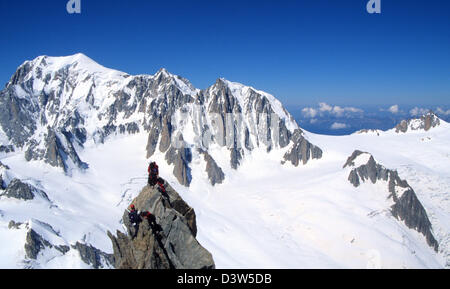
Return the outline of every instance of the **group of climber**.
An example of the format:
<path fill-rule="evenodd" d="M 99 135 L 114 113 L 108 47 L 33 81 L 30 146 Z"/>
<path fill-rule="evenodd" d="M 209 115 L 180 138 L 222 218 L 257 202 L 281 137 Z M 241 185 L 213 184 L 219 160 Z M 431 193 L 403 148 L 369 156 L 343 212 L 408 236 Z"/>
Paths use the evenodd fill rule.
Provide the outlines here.
<path fill-rule="evenodd" d="M 131 237 L 134 238 L 136 237 L 138 232 L 140 223 L 144 220 L 147 220 L 149 225 L 154 233 L 155 233 L 157 237 L 160 237 L 160 234 L 162 230 L 161 226 L 156 223 L 156 217 L 148 211 L 141 212 L 136 210 L 135 206 L 133 203 L 130 207 L 129 214 L 128 212 L 130 224 L 133 228 L 134 229 L 131 233 Z"/>
<path fill-rule="evenodd" d="M 131 237 L 134 238 L 136 237 L 138 232 L 140 223 L 144 220 L 147 220 L 152 230 L 157 237 L 161 237 L 162 227 L 156 223 L 156 217 L 148 211 L 141 212 L 136 210 L 134 203 L 130 207 L 128 214 L 130 224 L 134 229 L 131 233 Z M 148 167 L 148 185 L 153 187 L 158 184 L 158 190 L 167 200 L 170 204 L 170 199 L 165 188 L 163 179 L 159 177 L 159 170 L 158 166 L 155 162 L 151 162 Z"/>

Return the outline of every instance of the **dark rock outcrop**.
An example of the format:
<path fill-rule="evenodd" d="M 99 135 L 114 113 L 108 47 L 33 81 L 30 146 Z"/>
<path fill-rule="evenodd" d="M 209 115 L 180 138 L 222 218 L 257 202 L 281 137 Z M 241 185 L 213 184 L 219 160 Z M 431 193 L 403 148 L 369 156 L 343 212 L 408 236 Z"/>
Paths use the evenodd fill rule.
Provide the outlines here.
<path fill-rule="evenodd" d="M 24 247 L 25 251 L 25 257 L 29 260 L 36 260 L 42 251 L 46 249 L 55 250 L 52 254 L 58 254 L 62 256 L 69 252 L 71 248 L 78 251 L 83 262 L 95 269 L 104 268 L 109 268 L 113 267 L 113 257 L 111 254 L 107 254 L 96 248 L 91 245 L 83 244 L 78 242 L 74 245 L 69 246 L 61 244 L 57 246 L 42 236 L 49 235 L 53 235 L 54 238 L 60 238 L 60 235 L 48 224 L 34 219 L 30 229 L 30 223 L 25 224 L 28 230 Z M 13 228 L 17 229 L 23 224 L 11 221 L 9 225 L 10 229 Z M 47 232 L 43 235 L 41 235 L 37 232 Z M 35 230 L 35 225 L 40 229 Z"/>
<path fill-rule="evenodd" d="M 38 108 L 29 98 L 21 98 L 16 96 L 16 91 L 13 87 L 9 87 L 4 90 L 0 91 L 0 124 L 6 134 L 17 146 L 22 147 L 36 129 L 36 124 L 33 115 L 37 112 Z"/>
<path fill-rule="evenodd" d="M 3 168 L 6 170 L 9 170 L 10 169 L 9 166 L 8 166 L 4 164 L 0 161 L 0 169 Z"/>
<path fill-rule="evenodd" d="M 171 146 L 169 150 L 166 153 L 166 160 L 169 165 L 174 165 L 173 173 L 179 182 L 181 184 L 189 188 L 190 183 L 192 179 L 191 173 L 191 169 L 188 164 L 192 161 L 192 156 L 190 148 L 184 147 L 177 149 Z"/>
<path fill-rule="evenodd" d="M 14 146 L 10 145 L 0 145 L 0 152 L 9 153 L 13 152 L 15 151 Z"/>
<path fill-rule="evenodd" d="M 161 139 L 159 148 L 161 152 L 166 152 L 169 148 L 171 143 L 172 129 L 172 125 L 170 121 L 169 120 L 168 116 L 167 116 L 163 118 L 162 123 Z"/>
<path fill-rule="evenodd" d="M 2 172 L 0 172 L 0 190 L 5 190 L 7 186 L 7 184 L 6 184 L 3 176 L 4 171 L 8 170 L 10 169 L 9 166 L 5 165 L 0 161 L 0 169 L 1 169 L 5 170 Z"/>
<path fill-rule="evenodd" d="M 377 180 L 382 180 L 387 181 L 389 176 L 389 171 L 382 166 L 376 163 L 373 157 L 374 156 L 370 156 L 366 165 L 360 166 L 352 170 L 349 176 L 348 180 L 357 188 L 360 184 L 360 179 L 364 182 L 369 179 L 374 185 Z M 366 153 L 356 150 L 348 159 L 344 167 L 351 166 L 355 166 L 354 160 L 361 155 Z"/>
<path fill-rule="evenodd" d="M 158 123 L 156 125 L 154 124 L 151 126 L 149 134 L 146 148 L 147 154 L 147 158 L 150 158 L 155 153 L 159 138 L 160 130 Z"/>
<path fill-rule="evenodd" d="M 34 230 L 30 229 L 27 234 L 26 237 L 26 242 L 24 247 L 26 253 L 26 257 L 30 259 L 37 259 L 39 252 L 47 247 L 53 247 L 53 245 L 51 244 L 40 235 Z"/>
<path fill-rule="evenodd" d="M 362 129 L 352 134 L 377 134 L 375 135 L 380 136 L 380 132 L 382 131 L 375 129 Z"/>
<path fill-rule="evenodd" d="M 346 168 L 348 166 L 355 166 L 355 164 L 354 162 L 357 157 L 365 153 L 359 150 L 355 150 L 352 154 L 352 155 L 348 157 L 346 162 L 343 167 L 344 168 Z"/>
<path fill-rule="evenodd" d="M 367 153 L 359 151 L 355 151 L 348 159 L 344 167 L 354 167 L 350 173 L 348 179 L 355 187 L 359 187 L 361 183 L 369 180 L 374 184 L 378 181 L 382 180 L 388 182 L 387 190 L 389 194 L 388 198 L 392 199 L 394 203 L 390 208 L 393 216 L 399 220 L 403 221 L 407 227 L 415 230 L 424 235 L 428 243 L 437 253 L 439 245 L 433 235 L 431 222 L 429 220 L 425 209 L 417 197 L 414 191 L 405 180 L 400 179 L 397 172 L 386 168 L 376 162 L 371 154 L 366 164 L 355 167 L 355 160 L 360 156 Z"/>
<path fill-rule="evenodd" d="M 114 262 L 114 258 L 112 254 L 108 254 L 96 248 L 91 245 L 83 244 L 77 241 L 76 244 L 70 246 L 79 252 L 82 260 L 87 264 L 91 266 L 95 269 L 105 268 L 105 266 L 113 267 Z"/>
<path fill-rule="evenodd" d="M 67 174 L 70 167 L 69 160 L 77 167 L 85 170 L 89 165 L 81 161 L 72 143 L 73 139 L 71 134 L 67 132 L 58 133 L 49 127 L 48 126 L 44 148 L 39 148 L 39 144 L 36 142 L 32 142 L 25 154 L 26 161 L 35 160 L 42 160 L 54 167 L 62 167 Z"/>
<path fill-rule="evenodd" d="M 154 231 L 145 218 L 140 224 L 136 237 L 131 239 L 131 234 L 134 233 L 134 228 L 130 225 L 127 212 L 124 213 L 123 220 L 124 225 L 127 227 L 128 235 L 117 231 L 116 236 L 108 232 L 113 244 L 115 268 L 122 269 L 209 269 L 216 268 L 211 254 L 201 246 L 195 238 L 197 230 L 195 220 L 195 213 L 193 209 L 187 205 L 175 191 L 166 183 L 167 194 L 163 194 L 155 188 L 148 186 L 144 187 L 139 195 L 133 202 L 137 209 L 141 211 L 149 211 L 156 217 L 156 221 L 163 231 L 159 234 Z"/>
<path fill-rule="evenodd" d="M 56 246 L 52 244 L 41 235 L 37 231 L 32 228 L 29 228 L 29 223 L 25 224 L 29 229 L 27 233 L 26 240 L 24 247 L 26 254 L 27 259 L 37 259 L 40 252 L 46 248 L 54 249 L 58 251 L 63 255 L 67 253 L 70 249 L 67 245 L 60 245 Z M 56 236 L 60 236 L 49 224 L 36 220 L 32 220 L 37 226 L 51 234 Z M 21 224 L 10 222 L 11 225 L 20 226 Z"/>
<path fill-rule="evenodd" d="M 19 229 L 19 228 L 23 223 L 12 221 L 14 220 L 11 220 L 8 225 L 8 229 Z"/>
<path fill-rule="evenodd" d="M 205 162 L 206 162 L 206 171 L 208 175 L 210 182 L 213 186 L 217 184 L 221 184 L 224 180 L 225 176 L 222 170 L 217 164 L 215 161 L 206 151 L 200 150 L 200 154 L 203 154 Z"/>
<path fill-rule="evenodd" d="M 3 177 L 0 173 L 0 190 L 2 190 L 6 189 L 6 187 L 5 183 L 3 179 Z"/>
<path fill-rule="evenodd" d="M 139 133 L 140 130 L 138 124 L 135 122 L 130 122 L 132 123 L 123 124 L 119 125 L 118 130 L 120 134 L 126 134 L 124 133 L 133 134 Z"/>
<path fill-rule="evenodd" d="M 286 162 L 291 162 L 294 166 L 298 166 L 301 161 L 304 165 L 311 159 L 318 159 L 322 158 L 322 154 L 323 154 L 322 150 L 318 147 L 312 144 L 303 136 L 303 132 L 299 129 L 296 129 L 292 137 L 293 146 L 284 156 L 282 163 L 283 164 Z"/>
<path fill-rule="evenodd" d="M 230 149 L 230 162 L 231 168 L 235 169 L 236 170 L 239 166 L 243 156 L 243 150 L 236 147 L 234 147 Z"/>
<path fill-rule="evenodd" d="M 396 132 L 401 133 L 399 132 L 405 133 L 409 130 L 423 130 L 427 131 L 435 127 L 440 125 L 440 119 L 431 111 L 426 114 L 422 116 L 418 119 L 414 119 L 404 120 L 399 123 L 395 128 Z"/>
<path fill-rule="evenodd" d="M 14 198 L 23 200 L 27 201 L 29 200 L 33 200 L 35 197 L 37 195 L 48 201 L 49 201 L 49 199 L 47 195 L 44 191 L 38 189 L 29 184 L 25 183 L 18 179 L 13 179 L 7 187 L 4 193 L 0 194 L 0 196 L 5 196 L 9 198 Z"/>

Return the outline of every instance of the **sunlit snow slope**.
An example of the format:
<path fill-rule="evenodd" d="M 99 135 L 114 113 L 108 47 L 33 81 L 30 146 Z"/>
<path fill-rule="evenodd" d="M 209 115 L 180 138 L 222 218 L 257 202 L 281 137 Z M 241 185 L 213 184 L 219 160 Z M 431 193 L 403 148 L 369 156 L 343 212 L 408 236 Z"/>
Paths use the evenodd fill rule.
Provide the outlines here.
<path fill-rule="evenodd" d="M 37 193 L 33 200 L 22 200 L 5 196 L 0 196 L 0 268 L 91 268 L 76 246 L 77 242 L 91 246 L 105 253 L 112 253 L 112 246 L 106 231 L 124 230 L 120 222 L 123 212 L 147 181 L 147 166 L 150 159 L 158 162 L 161 174 L 196 211 L 199 242 L 212 254 L 217 268 L 441 268 L 450 266 L 450 165 L 450 125 L 443 121 L 434 127 L 400 132 L 396 130 L 360 133 L 347 136 L 325 136 L 304 132 L 304 137 L 323 151 L 321 158 L 312 159 L 299 166 L 281 162 L 294 141 L 291 134 L 299 127 L 273 96 L 224 79 L 201 93 L 186 81 L 162 70 L 154 76 L 131 76 L 104 68 L 80 55 L 71 57 L 54 60 L 53 64 L 63 68 L 67 60 L 72 66 L 74 57 L 84 60 L 76 68 L 85 83 L 88 76 L 93 75 L 97 91 L 96 98 L 85 103 L 83 97 L 66 99 L 70 107 L 79 109 L 89 122 L 85 124 L 87 140 L 80 146 L 74 141 L 74 161 L 78 158 L 89 166 L 80 168 L 73 166 L 68 171 L 38 158 L 27 160 L 24 156 L 28 147 L 15 147 L 14 151 L 0 152 L 0 171 L 4 184 L 11 184 L 15 178 L 34 187 Z M 117 95 L 102 89 L 116 86 L 121 89 L 143 77 L 162 99 L 174 91 L 179 98 L 211 96 L 204 106 L 219 108 L 226 102 L 238 111 L 246 105 L 247 125 L 258 105 L 273 111 L 284 121 L 290 144 L 259 145 L 244 149 L 237 166 L 230 159 L 230 148 L 213 142 L 207 151 L 226 177 L 221 182 L 213 185 L 207 169 L 207 163 L 198 150 L 193 149 L 189 168 L 191 177 L 188 187 L 175 174 L 175 164 L 168 164 L 166 151 L 156 148 L 148 159 L 149 133 L 139 121 L 144 112 L 106 114 Z M 391 215 L 392 202 L 385 182 L 365 182 L 355 188 L 348 179 L 351 168 L 343 166 L 355 150 L 368 152 L 384 167 L 398 171 L 400 178 L 408 181 L 425 209 L 431 222 L 434 236 L 440 245 L 437 253 L 428 245 L 424 236 Z M 138 131 L 124 133 L 100 131 L 95 120 L 100 112 L 106 118 L 114 121 L 118 126 L 133 121 L 139 123 Z M 193 148 L 198 144 L 196 125 L 192 121 L 178 129 Z M 40 235 L 42 247 L 36 258 L 30 258 L 29 233 L 31 229 Z M 131 97 L 120 106 L 139 108 L 131 104 L 142 96 L 135 85 Z M 13 144 L 4 131 L 0 131 L 0 139 L 3 145 Z M 61 115 L 46 112 L 48 119 L 63 122 Z M 161 145 L 164 129 L 152 131 L 158 136 L 157 143 Z M 105 257 L 100 257 L 102 268 L 112 267 Z M 33 138 L 45 133 L 44 126 L 33 133 Z M 256 142 L 261 135 L 257 132 L 248 137 Z M 235 99 L 222 98 L 225 91 Z M 191 106 L 189 102 L 182 105 L 189 110 Z M 15 94 L 26 98 L 28 93 Z M 63 146 L 70 152 L 70 143 Z M 191 110 L 189 116 L 200 112 Z M 163 85 L 152 87 L 163 80 Z"/>
<path fill-rule="evenodd" d="M 215 255 L 217 267 L 230 268 L 240 267 L 289 268 L 439 268 L 449 265 L 450 175 L 450 126 L 446 123 L 428 132 L 423 131 L 397 135 L 393 130 L 378 134 L 358 134 L 339 137 L 308 134 L 309 139 L 324 149 L 324 158 L 299 168 L 280 165 L 275 154 L 270 158 L 264 157 L 264 153 L 249 160 L 223 185 L 216 188 L 206 188 L 200 181 L 182 196 L 197 209 L 199 217 L 199 239 Z M 413 188 L 427 211 L 434 230 L 434 234 L 440 245 L 440 253 L 436 254 L 426 243 L 424 237 L 392 217 L 388 209 L 391 204 L 387 199 L 386 184 L 364 184 L 356 189 L 347 181 L 349 170 L 343 168 L 345 161 L 355 149 L 371 152 L 378 162 L 389 168 L 398 169 L 400 177 L 407 180 Z"/>

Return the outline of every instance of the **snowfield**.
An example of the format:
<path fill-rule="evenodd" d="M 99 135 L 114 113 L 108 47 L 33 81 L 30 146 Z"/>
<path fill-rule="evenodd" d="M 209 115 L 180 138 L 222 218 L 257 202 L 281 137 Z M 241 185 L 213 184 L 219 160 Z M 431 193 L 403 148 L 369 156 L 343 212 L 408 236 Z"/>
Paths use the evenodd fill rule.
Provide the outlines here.
<path fill-rule="evenodd" d="M 209 183 L 204 169 L 206 165 L 202 158 L 193 157 L 193 180 L 189 188 L 179 185 L 172 173 L 173 167 L 167 165 L 162 154 L 157 154 L 152 158 L 160 164 L 160 173 L 197 212 L 198 241 L 211 252 L 218 268 L 441 268 L 450 266 L 449 252 L 450 206 L 449 199 L 450 177 L 450 125 L 443 122 L 439 127 L 426 131 L 397 134 L 393 130 L 377 134 L 357 134 L 346 136 L 326 136 L 306 133 L 309 140 L 324 150 L 323 158 L 298 167 L 279 163 L 284 150 L 275 150 L 268 154 L 265 150 L 255 150 L 236 171 L 231 169 L 221 148 L 211 148 L 210 153 L 224 170 L 226 178 L 223 184 L 213 187 Z M 123 230 L 120 220 L 125 209 L 146 183 L 146 170 L 148 162 L 145 158 L 146 133 L 112 137 L 103 145 L 87 144 L 79 156 L 90 165 L 86 172 L 74 170 L 70 178 L 60 170 L 40 162 L 26 162 L 21 151 L 2 156 L 1 162 L 10 167 L 9 175 L 26 181 L 45 191 L 53 205 L 40 198 L 27 202 L 1 197 L 0 202 L 0 268 L 89 268 L 81 261 L 78 251 L 71 249 L 66 255 L 54 250 L 45 250 L 35 262 L 24 260 L 25 227 L 30 226 L 45 234 L 56 245 L 72 245 L 77 241 L 82 241 L 108 253 L 112 253 L 112 244 L 106 235 L 107 231 Z M 401 178 L 409 181 L 427 211 L 440 247 L 437 254 L 427 244 L 424 236 L 408 228 L 390 214 L 386 183 L 365 183 L 355 189 L 347 179 L 351 168 L 343 168 L 344 163 L 355 149 L 371 153 L 379 163 L 388 168 L 397 169 Z M 7 229 L 11 220 L 23 223 L 18 229 Z M 50 224 L 52 228 L 43 228 L 36 220 Z"/>
<path fill-rule="evenodd" d="M 162 69 L 154 75 L 133 76 L 101 66 L 82 53 L 67 57 L 39 57 L 20 66 L 4 90 L 0 91 L 0 177 L 0 268 L 90 268 L 77 245 L 92 246 L 106 253 L 114 252 L 107 232 L 125 231 L 121 221 L 124 211 L 147 183 L 148 155 L 159 164 L 160 174 L 197 213 L 198 241 L 212 253 L 217 268 L 450 268 L 450 125 L 430 113 L 420 119 L 402 122 L 395 130 L 361 132 L 345 136 L 329 136 L 300 131 L 293 117 L 274 96 L 241 84 L 220 79 L 208 89 L 198 90 L 187 80 Z M 436 253 L 427 243 L 424 236 L 393 217 L 390 209 L 394 201 L 385 182 L 380 179 L 375 183 L 363 182 L 357 188 L 348 180 L 352 167 L 342 167 L 355 150 L 366 151 L 355 160 L 355 166 L 364 165 L 372 154 L 377 163 L 388 169 L 398 171 L 400 179 L 408 181 L 425 209 L 440 247 Z M 184 150 L 172 146 L 179 132 L 192 153 L 192 163 Z M 18 185 L 9 196 L 25 195 L 20 199 L 6 197 L 10 184 Z M 30 200 L 24 188 L 32 189 L 37 197 Z M 424 214 L 415 214 L 410 210 L 411 215 L 421 217 L 431 234 Z M 108 268 L 111 264 L 102 259 L 99 267 Z M 397 196 L 405 192 L 400 186 L 395 188 Z M 204 152 L 209 154 L 208 172 Z M 29 235 L 33 230 L 39 237 Z M 237 119 L 227 118 L 231 113 Z"/>

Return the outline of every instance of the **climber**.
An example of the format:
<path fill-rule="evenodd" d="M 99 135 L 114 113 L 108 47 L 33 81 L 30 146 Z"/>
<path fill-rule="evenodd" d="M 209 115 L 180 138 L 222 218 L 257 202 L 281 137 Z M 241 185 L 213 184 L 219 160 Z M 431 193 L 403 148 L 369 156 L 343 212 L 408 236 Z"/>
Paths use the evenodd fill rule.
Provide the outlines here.
<path fill-rule="evenodd" d="M 169 203 L 170 205 L 170 198 L 166 191 L 165 184 L 164 186 L 165 182 L 162 178 L 159 177 L 159 170 L 158 166 L 156 162 L 152 162 L 149 164 L 148 171 L 149 175 L 148 180 L 148 184 L 153 187 L 158 184 L 158 190 L 162 195 Z"/>
<path fill-rule="evenodd" d="M 156 223 L 156 217 L 148 211 L 145 211 L 141 213 L 140 216 L 147 220 L 152 230 L 157 236 L 161 237 L 160 234 L 161 230 L 162 232 L 162 227 Z"/>
<path fill-rule="evenodd" d="M 165 183 L 163 179 L 161 178 L 157 178 L 158 189 L 163 195 L 166 194 L 167 194 L 166 191 L 164 184 Z"/>
<path fill-rule="evenodd" d="M 139 215 L 139 211 L 136 211 L 135 205 L 133 203 L 130 207 L 130 210 L 128 214 L 129 218 L 130 225 L 134 228 L 134 232 L 131 232 L 131 237 L 134 238 L 137 236 L 139 225 L 142 220 Z"/>
<path fill-rule="evenodd" d="M 151 186 L 157 185 L 159 172 L 158 165 L 155 163 L 157 162 L 152 162 L 149 164 L 148 171 L 149 176 L 148 179 L 148 184 Z"/>
<path fill-rule="evenodd" d="M 162 178 L 158 178 L 157 181 L 158 187 L 159 185 L 158 190 L 165 199 L 166 199 L 170 206 L 172 206 L 170 200 L 170 198 L 166 190 L 165 186 L 165 182 Z"/>

